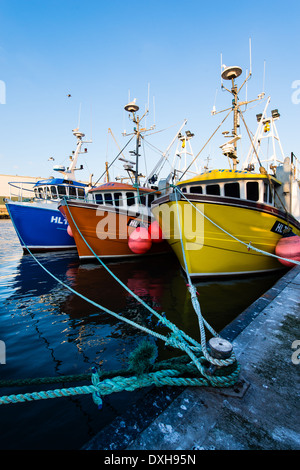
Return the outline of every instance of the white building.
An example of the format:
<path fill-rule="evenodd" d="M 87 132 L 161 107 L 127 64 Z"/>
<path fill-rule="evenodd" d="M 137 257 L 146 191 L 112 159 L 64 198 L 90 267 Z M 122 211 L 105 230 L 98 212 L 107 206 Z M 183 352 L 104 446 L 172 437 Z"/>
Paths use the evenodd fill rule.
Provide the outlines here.
<path fill-rule="evenodd" d="M 13 175 L 6 175 L 0 174 L 0 216 L 8 216 L 4 201 L 5 198 L 10 198 L 10 197 L 17 200 L 21 190 L 16 187 L 25 188 L 32 189 L 32 185 L 27 183 L 34 183 L 41 179 L 45 179 L 46 178 L 38 177 L 23 176 Z M 30 192 L 25 190 L 25 194 L 28 193 L 28 197 L 30 197 Z M 8 183 L 12 183 L 16 186 L 13 187 Z"/>

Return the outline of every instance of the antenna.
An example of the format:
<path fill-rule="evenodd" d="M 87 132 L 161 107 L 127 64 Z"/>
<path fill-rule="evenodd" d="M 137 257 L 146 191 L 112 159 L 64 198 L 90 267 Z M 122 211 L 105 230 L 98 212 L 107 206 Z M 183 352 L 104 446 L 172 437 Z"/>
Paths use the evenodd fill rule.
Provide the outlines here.
<path fill-rule="evenodd" d="M 251 49 L 251 38 L 249 38 L 249 49 L 250 63 L 250 67 L 249 74 L 252 75 L 252 64 Z"/>
<path fill-rule="evenodd" d="M 90 139 L 92 142 L 92 102 L 90 105 L 90 113 L 91 127 L 91 135 Z"/>
<path fill-rule="evenodd" d="M 154 123 L 154 128 L 156 125 L 155 110 L 155 96 L 153 96 L 153 109 Z"/>
<path fill-rule="evenodd" d="M 145 106 L 145 115 L 146 113 L 145 122 L 145 126 L 147 129 L 147 113 L 149 113 L 149 103 L 150 87 L 150 83 L 148 83 L 148 97 L 147 104 Z"/>
<path fill-rule="evenodd" d="M 215 104 L 216 106 L 216 101 L 218 89 L 216 89 L 215 97 L 214 102 L 213 108 L 211 112 L 212 115 L 216 114 L 216 108 Z"/>
<path fill-rule="evenodd" d="M 265 74 L 266 64 L 266 60 L 264 60 L 264 65 L 263 80 L 263 94 L 265 94 Z"/>
<path fill-rule="evenodd" d="M 245 110 L 247 107 L 247 98 L 248 80 L 245 85 L 246 85 L 245 96 L 246 105 L 245 106 Z M 248 71 L 246 68 L 246 76 L 248 76 Z"/>
<path fill-rule="evenodd" d="M 79 106 L 78 122 L 78 130 L 80 128 L 80 124 L 81 110 L 81 102 Z"/>
<path fill-rule="evenodd" d="M 122 135 L 126 136 L 124 135 L 126 135 L 125 122 L 125 111 L 123 108 L 123 130 Z"/>
<path fill-rule="evenodd" d="M 223 87 L 223 83 L 222 72 L 223 65 L 222 56 L 222 52 L 220 56 L 221 60 L 221 75 L 220 73 L 221 77 L 221 89 Z"/>

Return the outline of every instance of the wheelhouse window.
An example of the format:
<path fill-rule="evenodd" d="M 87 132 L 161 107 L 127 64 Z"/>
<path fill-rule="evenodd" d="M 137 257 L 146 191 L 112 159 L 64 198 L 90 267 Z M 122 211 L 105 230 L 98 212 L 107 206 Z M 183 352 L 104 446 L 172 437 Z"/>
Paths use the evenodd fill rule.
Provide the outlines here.
<path fill-rule="evenodd" d="M 217 184 L 211 184 L 206 186 L 206 194 L 211 195 L 220 195 L 220 186 Z"/>
<path fill-rule="evenodd" d="M 146 204 L 146 196 L 144 195 L 140 195 L 138 201 L 140 202 L 138 203 L 145 206 Z"/>
<path fill-rule="evenodd" d="M 69 196 L 73 198 L 75 197 L 76 199 L 76 188 L 71 186 L 69 188 Z"/>
<path fill-rule="evenodd" d="M 45 193 L 46 199 L 51 199 L 52 197 L 51 191 L 49 186 L 46 186 L 45 189 Z"/>
<path fill-rule="evenodd" d="M 254 181 L 249 182 L 249 180 L 246 184 L 246 197 L 248 200 L 257 201 L 259 200 L 259 186 L 258 182 L 252 182 Z"/>
<path fill-rule="evenodd" d="M 57 189 L 59 197 L 62 198 L 67 195 L 66 187 L 64 186 L 57 186 Z"/>
<path fill-rule="evenodd" d="M 240 198 L 240 186 L 238 182 L 233 182 L 235 183 L 225 183 L 224 186 L 224 195 L 228 197 L 239 198 Z"/>
<path fill-rule="evenodd" d="M 148 194 L 148 201 L 147 203 L 148 207 L 151 207 L 151 205 L 155 198 L 155 195 L 153 194 Z"/>
<path fill-rule="evenodd" d="M 132 192 L 126 192 L 127 204 L 129 206 L 135 205 L 135 194 Z"/>
<path fill-rule="evenodd" d="M 85 197 L 85 192 L 83 188 L 77 188 L 78 198 L 80 199 L 84 199 Z"/>
<path fill-rule="evenodd" d="M 97 204 L 103 204 L 103 198 L 102 194 L 95 194 L 95 200 Z"/>
<path fill-rule="evenodd" d="M 202 186 L 191 186 L 190 189 L 190 193 L 199 194 L 203 194 L 203 190 Z"/>
<path fill-rule="evenodd" d="M 104 196 L 105 204 L 108 205 L 113 205 L 113 201 L 112 194 L 110 193 L 105 193 Z"/>
<path fill-rule="evenodd" d="M 264 182 L 264 202 L 267 202 L 272 203 L 272 193 L 270 184 L 266 182 Z"/>
<path fill-rule="evenodd" d="M 52 199 L 57 199 L 58 197 L 57 193 L 57 189 L 56 186 L 52 186 L 48 189 L 51 189 L 51 195 Z"/>
<path fill-rule="evenodd" d="M 42 187 L 40 187 L 38 188 L 39 198 L 44 199 L 44 191 Z"/>
<path fill-rule="evenodd" d="M 116 207 L 122 206 L 123 204 L 122 197 L 122 193 L 117 192 L 113 194 L 114 198 L 114 202 Z"/>

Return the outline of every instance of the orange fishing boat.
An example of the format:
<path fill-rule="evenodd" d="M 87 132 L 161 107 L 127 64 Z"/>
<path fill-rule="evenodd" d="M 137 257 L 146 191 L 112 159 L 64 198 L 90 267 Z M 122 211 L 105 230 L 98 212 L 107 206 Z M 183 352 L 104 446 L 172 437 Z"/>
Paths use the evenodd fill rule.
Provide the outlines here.
<path fill-rule="evenodd" d="M 89 190 L 86 202 L 62 200 L 59 209 L 66 218 L 69 225 L 69 232 L 74 238 L 80 259 L 90 259 L 96 256 L 103 258 L 123 258 L 164 253 L 171 251 L 166 241 L 162 239 L 161 233 L 151 213 L 150 207 L 155 198 L 160 197 L 160 192 L 150 188 L 138 187 L 127 183 L 109 182 Z"/>

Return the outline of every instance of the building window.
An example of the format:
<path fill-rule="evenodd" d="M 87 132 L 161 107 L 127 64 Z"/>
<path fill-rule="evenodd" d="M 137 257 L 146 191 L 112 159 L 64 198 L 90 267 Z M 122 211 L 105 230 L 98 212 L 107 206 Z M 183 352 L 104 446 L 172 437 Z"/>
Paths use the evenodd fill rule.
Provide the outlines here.
<path fill-rule="evenodd" d="M 211 195 L 220 195 L 220 186 L 217 184 L 206 185 L 206 194 Z"/>
<path fill-rule="evenodd" d="M 239 198 L 240 198 L 240 186 L 238 182 L 234 182 L 236 183 L 225 183 L 224 186 L 224 195 L 228 197 Z"/>
<path fill-rule="evenodd" d="M 252 182 L 252 181 L 246 183 L 246 197 L 248 200 L 257 201 L 259 200 L 259 187 L 258 182 Z"/>

